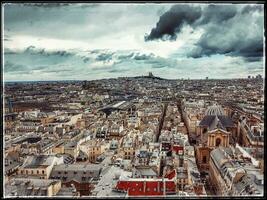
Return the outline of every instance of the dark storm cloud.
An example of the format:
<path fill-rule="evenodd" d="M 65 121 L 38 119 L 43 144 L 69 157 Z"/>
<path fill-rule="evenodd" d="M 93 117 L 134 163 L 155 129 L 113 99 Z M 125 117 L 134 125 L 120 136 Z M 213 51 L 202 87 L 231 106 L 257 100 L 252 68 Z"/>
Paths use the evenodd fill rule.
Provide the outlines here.
<path fill-rule="evenodd" d="M 244 7 L 242 11 L 242 14 L 244 14 L 256 11 L 262 12 L 263 10 L 263 6 L 257 5 L 248 5 Z"/>
<path fill-rule="evenodd" d="M 226 21 L 232 18 L 236 15 L 237 11 L 237 8 L 233 6 L 224 6 L 214 5 L 210 5 L 208 6 L 202 10 L 202 16 L 198 23 L 193 24 L 195 25 L 206 24 L 211 22 L 214 23 L 220 23 L 224 21 Z"/>
<path fill-rule="evenodd" d="M 250 38 L 245 41 L 241 37 L 237 38 L 227 38 L 227 39 L 224 44 L 219 43 L 221 44 L 216 43 L 216 37 L 218 40 L 218 37 L 222 37 L 222 34 L 218 33 L 217 29 L 211 28 L 209 28 L 209 33 L 203 34 L 202 36 L 196 44 L 197 47 L 192 50 L 188 55 L 189 57 L 198 58 L 204 56 L 210 56 L 214 54 L 223 54 L 236 57 L 239 56 L 244 58 L 245 60 L 250 61 L 256 61 L 260 60 L 263 55 L 263 37 L 260 37 Z M 227 37 L 226 34 L 225 37 Z"/>
<path fill-rule="evenodd" d="M 263 38 L 259 39 L 261 40 L 252 40 L 245 44 L 247 45 L 243 46 L 242 44 L 240 49 L 236 49 L 236 51 L 231 52 L 230 55 L 237 56 L 241 56 L 247 61 L 251 62 L 258 61 L 262 60 L 263 56 Z"/>
<path fill-rule="evenodd" d="M 249 35 L 245 32 L 247 29 L 245 23 L 239 26 L 234 27 L 229 25 L 224 27 L 217 25 L 213 25 L 206 28 L 206 31 L 197 42 L 195 47 L 192 51 L 187 54 L 188 57 L 199 58 L 205 56 L 210 56 L 215 54 L 219 54 L 226 55 L 234 57 L 242 57 L 245 61 L 250 62 L 260 61 L 263 56 L 263 33 L 257 31 L 257 34 L 253 34 Z M 258 24 L 257 29 L 261 30 L 262 26 Z"/>
<path fill-rule="evenodd" d="M 161 16 L 157 25 L 145 39 L 146 41 L 159 39 L 164 40 L 169 39 L 174 41 L 184 25 L 189 25 L 194 29 L 201 27 L 204 31 L 199 40 L 195 43 L 195 47 L 190 50 L 187 54 L 188 57 L 198 58 L 218 54 L 226 55 L 236 57 L 242 57 L 245 61 L 250 62 L 261 61 L 263 54 L 263 16 L 257 16 L 251 17 L 251 12 L 259 12 L 263 10 L 263 6 L 257 5 L 250 5 L 246 6 L 241 9 L 234 5 L 210 5 L 202 8 L 197 7 L 180 5 L 175 5 L 171 9 Z M 186 16 L 185 12 L 192 12 Z M 170 36 L 166 38 L 166 34 Z"/>
<path fill-rule="evenodd" d="M 31 55 L 40 56 L 44 58 L 47 57 L 48 60 L 50 56 L 54 58 L 54 57 L 63 58 L 61 59 L 67 58 L 73 56 L 75 56 L 75 53 L 70 52 L 63 50 L 55 51 L 50 51 L 46 50 L 43 48 L 35 48 L 37 47 L 30 45 L 32 46 L 29 46 L 23 50 L 12 50 L 8 48 L 5 48 L 4 50 L 4 54 L 7 55 L 25 55 L 23 56 Z"/>
<path fill-rule="evenodd" d="M 176 61 L 170 58 L 165 58 L 158 56 L 157 56 L 152 53 L 148 54 L 139 52 L 131 52 L 131 53 L 120 55 L 115 54 L 117 59 L 115 63 L 114 61 L 114 66 L 136 66 L 134 67 L 143 66 L 148 66 L 152 68 L 160 68 L 169 67 L 171 68 L 176 66 L 177 65 Z"/>
<path fill-rule="evenodd" d="M 177 36 L 176 37 L 176 33 L 180 31 L 184 24 L 191 24 L 201 17 L 201 8 L 199 7 L 195 7 L 187 5 L 175 5 L 168 11 L 161 16 L 156 26 L 156 27 L 151 30 L 150 34 L 145 36 L 145 41 L 155 40 L 159 39 L 164 40 L 175 40 Z"/>
<path fill-rule="evenodd" d="M 145 36 L 145 41 L 161 39 L 162 40 L 174 40 L 177 38 L 177 34 L 180 32 L 184 25 L 190 25 L 194 27 L 212 22 L 213 23 L 220 23 L 228 20 L 234 17 L 237 12 L 237 8 L 233 6 L 210 5 L 204 8 L 198 6 L 182 5 L 175 5 L 168 11 L 161 16 L 155 28 L 152 29 L 150 34 Z"/>
<path fill-rule="evenodd" d="M 102 53 L 98 55 L 96 59 L 97 61 L 101 61 L 108 62 L 112 60 L 112 57 L 114 53 Z"/>
<path fill-rule="evenodd" d="M 39 49 L 34 46 L 30 46 L 26 48 L 24 52 L 27 53 L 34 55 L 50 56 L 57 56 L 64 57 L 68 57 L 72 55 L 72 53 L 62 50 L 63 51 L 46 51 L 46 50 L 42 48 L 43 49 Z"/>

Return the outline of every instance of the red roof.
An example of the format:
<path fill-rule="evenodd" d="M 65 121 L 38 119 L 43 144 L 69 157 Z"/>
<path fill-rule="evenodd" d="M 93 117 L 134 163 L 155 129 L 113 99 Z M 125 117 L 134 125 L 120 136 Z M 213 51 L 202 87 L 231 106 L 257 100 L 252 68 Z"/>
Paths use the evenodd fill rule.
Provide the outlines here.
<path fill-rule="evenodd" d="M 138 180 L 134 179 L 135 180 L 118 181 L 115 189 L 121 191 L 127 192 L 129 196 L 152 196 L 163 195 L 164 187 L 164 182 L 165 184 L 165 192 L 166 194 L 171 193 L 175 193 L 176 191 L 176 185 L 174 181 L 170 180 L 155 179 L 144 181 L 147 179 L 142 179 Z"/>

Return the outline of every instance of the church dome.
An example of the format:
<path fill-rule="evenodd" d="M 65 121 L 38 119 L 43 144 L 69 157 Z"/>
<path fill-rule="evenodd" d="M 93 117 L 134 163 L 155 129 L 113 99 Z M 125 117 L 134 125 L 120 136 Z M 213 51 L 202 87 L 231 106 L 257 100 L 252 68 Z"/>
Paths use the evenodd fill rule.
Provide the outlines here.
<path fill-rule="evenodd" d="M 208 108 L 205 113 L 205 115 L 217 115 L 217 116 L 221 115 L 225 115 L 224 112 L 223 108 L 221 106 L 217 105 L 215 105 L 208 107 Z"/>

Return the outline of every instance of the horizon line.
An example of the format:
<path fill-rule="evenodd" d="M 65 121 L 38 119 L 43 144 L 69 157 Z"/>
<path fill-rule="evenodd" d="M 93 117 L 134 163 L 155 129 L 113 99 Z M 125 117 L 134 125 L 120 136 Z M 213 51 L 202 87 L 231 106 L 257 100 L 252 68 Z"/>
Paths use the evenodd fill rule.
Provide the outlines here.
<path fill-rule="evenodd" d="M 134 77 L 124 77 L 110 78 L 92 79 L 94 80 L 82 79 L 72 79 L 54 80 L 3 80 L 4 83 L 21 82 L 58 82 L 75 81 L 91 81 L 102 80 L 113 79 L 130 78 L 146 78 L 149 76 L 136 76 Z M 228 80 L 245 79 L 249 79 L 254 80 L 252 79 L 257 79 L 256 77 L 252 78 L 245 77 L 235 78 L 209 78 L 208 76 L 208 79 L 204 78 L 181 78 L 173 79 L 163 78 L 155 76 L 153 77 L 156 78 L 161 78 L 163 80 Z M 265 77 L 261 76 L 261 79 L 265 79 Z"/>

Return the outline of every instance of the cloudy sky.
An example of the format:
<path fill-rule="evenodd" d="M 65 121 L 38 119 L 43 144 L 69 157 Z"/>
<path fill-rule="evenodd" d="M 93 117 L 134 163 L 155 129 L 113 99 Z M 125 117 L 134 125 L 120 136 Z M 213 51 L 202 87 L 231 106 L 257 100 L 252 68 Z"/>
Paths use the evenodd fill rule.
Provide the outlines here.
<path fill-rule="evenodd" d="M 5 81 L 28 80 L 87 80 L 144 75 L 151 71 L 155 75 L 165 78 L 175 79 L 182 78 L 201 79 L 207 76 L 211 78 L 242 78 L 251 75 L 264 74 L 263 44 L 264 40 L 264 14 L 263 5 L 221 4 L 212 5 L 206 4 L 117 4 L 4 4 L 4 77 Z"/>

